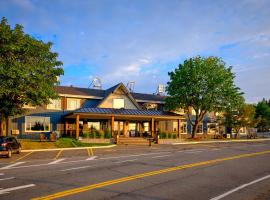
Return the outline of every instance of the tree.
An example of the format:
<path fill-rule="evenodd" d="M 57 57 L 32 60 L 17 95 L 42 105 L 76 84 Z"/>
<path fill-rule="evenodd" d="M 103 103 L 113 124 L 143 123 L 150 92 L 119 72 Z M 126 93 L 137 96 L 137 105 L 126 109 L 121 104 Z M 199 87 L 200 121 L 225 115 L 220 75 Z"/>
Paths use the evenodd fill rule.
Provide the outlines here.
<path fill-rule="evenodd" d="M 173 72 L 168 72 L 170 80 L 166 89 L 168 96 L 165 100 L 167 110 L 175 110 L 182 107 L 187 113 L 188 118 L 193 127 L 192 130 L 192 138 L 193 138 L 198 129 L 199 124 L 201 123 L 206 113 L 212 111 L 221 112 L 229 108 L 231 109 L 235 107 L 244 100 L 239 88 L 235 86 L 234 81 L 235 76 L 232 71 L 232 67 L 226 67 L 225 63 L 222 59 L 215 57 L 207 57 L 205 58 L 198 56 L 186 60 L 176 68 Z M 192 120 L 191 109 L 195 110 L 195 121 Z"/>
<path fill-rule="evenodd" d="M 51 42 L 45 43 L 42 41 L 37 40 L 29 35 L 23 32 L 23 27 L 17 24 L 13 30 L 8 24 L 6 18 L 2 18 L 0 25 L 0 102 L 0 135 L 7 132 L 7 127 L 5 131 L 3 128 L 9 116 L 20 114 L 24 112 L 23 106 L 26 104 L 37 106 L 49 103 L 49 100 L 57 97 L 57 96 L 54 90 L 54 85 L 58 83 L 57 77 L 63 74 L 63 69 L 61 68 L 62 62 L 57 60 L 58 54 L 51 51 L 52 44 Z"/>
<path fill-rule="evenodd" d="M 230 127 L 235 129 L 237 135 L 238 134 L 239 134 L 241 128 L 244 127 L 254 127 L 257 125 L 258 121 L 259 120 L 255 118 L 255 106 L 250 104 L 242 104 L 238 109 L 228 113 L 226 113 L 225 118 L 225 120 L 231 122 L 231 126 L 227 125 Z"/>
<path fill-rule="evenodd" d="M 269 100 L 268 102 L 264 99 L 256 105 L 256 118 L 259 119 L 259 123 L 258 123 L 257 127 L 259 130 L 260 131 L 269 131 L 270 125 L 270 111 Z"/>

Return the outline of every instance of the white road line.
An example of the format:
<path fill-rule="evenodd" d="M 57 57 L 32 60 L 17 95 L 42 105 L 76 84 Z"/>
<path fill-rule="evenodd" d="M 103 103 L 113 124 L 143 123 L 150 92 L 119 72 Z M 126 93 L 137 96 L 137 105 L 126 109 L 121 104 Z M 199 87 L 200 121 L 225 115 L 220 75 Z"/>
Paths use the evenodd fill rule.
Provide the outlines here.
<path fill-rule="evenodd" d="M 164 154 L 172 153 L 167 151 L 166 152 L 162 152 L 152 153 L 136 154 L 132 155 L 119 156 L 115 157 L 110 157 L 100 158 L 100 160 L 111 159 L 120 158 L 131 157 L 146 156 L 151 155 L 162 154 L 166 153 Z"/>
<path fill-rule="evenodd" d="M 216 197 L 209 199 L 212 200 L 218 200 L 223 198 L 235 192 L 251 185 L 257 183 L 266 179 L 270 178 L 270 175 L 266 175 L 268 176 L 265 176 L 261 178 L 257 179 L 253 181 L 242 185 L 238 187 L 227 192 Z"/>
<path fill-rule="evenodd" d="M 4 178 L 0 179 L 0 181 L 13 179 L 16 177 L 7 177 L 9 178 Z"/>
<path fill-rule="evenodd" d="M 0 195 L 3 194 L 9 193 L 11 191 L 22 189 L 32 187 L 36 185 L 34 184 L 27 184 L 29 185 L 24 185 L 10 188 L 2 189 L 0 189 Z"/>
<path fill-rule="evenodd" d="M 97 158 L 97 156 L 92 156 L 86 159 L 87 160 L 93 160 Z"/>
<path fill-rule="evenodd" d="M 199 153 L 204 151 L 190 151 L 188 152 L 184 152 L 187 153 Z"/>
<path fill-rule="evenodd" d="M 18 165 L 25 163 L 26 162 L 18 162 L 13 164 L 0 168 L 1 169 L 7 169 L 12 168 Z"/>
<path fill-rule="evenodd" d="M 4 175 L 4 173 L 0 173 L 0 175 Z"/>
<path fill-rule="evenodd" d="M 130 160 L 127 160 L 115 162 L 115 163 L 119 163 L 130 162 L 137 160 L 138 159 L 134 159 Z"/>
<path fill-rule="evenodd" d="M 170 155 L 161 155 L 159 156 L 155 156 L 151 158 L 158 158 L 172 156 Z"/>
<path fill-rule="evenodd" d="M 63 159 L 65 158 L 61 159 L 58 159 L 47 164 L 56 164 L 66 159 Z"/>
<path fill-rule="evenodd" d="M 210 149 L 213 151 L 217 151 L 222 149 Z"/>
<path fill-rule="evenodd" d="M 96 166 L 81 166 L 82 167 L 67 168 L 69 169 L 59 170 L 62 171 L 68 171 L 80 169 L 91 168 Z"/>
<path fill-rule="evenodd" d="M 134 157 L 143 156 L 147 156 L 166 153 L 172 153 L 167 151 L 165 152 L 150 153 L 138 154 L 130 155 L 114 157 L 108 157 L 96 159 L 97 160 L 106 160 L 118 158 Z M 45 164 L 37 164 L 21 166 L 15 167 L 11 167 L 14 169 L 23 168 L 38 167 L 42 166 L 46 166 L 51 165 L 47 163 Z M 64 164 L 73 163 L 84 162 L 88 161 L 84 159 L 84 160 L 67 161 L 66 162 L 56 163 L 54 164 Z M 0 168 L 0 169 L 4 169 L 2 168 Z"/>

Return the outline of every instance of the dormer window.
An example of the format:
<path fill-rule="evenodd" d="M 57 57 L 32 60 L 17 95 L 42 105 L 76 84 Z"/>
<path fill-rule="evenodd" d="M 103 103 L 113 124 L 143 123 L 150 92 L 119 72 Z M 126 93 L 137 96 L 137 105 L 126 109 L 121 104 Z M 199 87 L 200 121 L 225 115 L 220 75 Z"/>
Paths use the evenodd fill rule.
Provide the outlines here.
<path fill-rule="evenodd" d="M 80 99 L 78 99 L 68 98 L 67 101 L 67 110 L 74 110 L 80 108 L 81 104 L 80 106 Z"/>
<path fill-rule="evenodd" d="M 120 98 L 122 99 L 119 98 L 117 99 L 113 99 L 113 108 L 118 109 L 125 108 L 125 103 L 124 99 Z"/>

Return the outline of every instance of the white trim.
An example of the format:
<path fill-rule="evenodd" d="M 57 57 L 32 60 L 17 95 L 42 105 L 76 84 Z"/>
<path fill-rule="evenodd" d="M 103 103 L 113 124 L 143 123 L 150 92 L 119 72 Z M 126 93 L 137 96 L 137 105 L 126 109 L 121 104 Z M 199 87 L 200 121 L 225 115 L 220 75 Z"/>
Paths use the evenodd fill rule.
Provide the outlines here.
<path fill-rule="evenodd" d="M 68 97 L 80 98 L 95 99 L 103 99 L 103 97 L 92 96 L 88 95 L 90 96 L 84 95 L 78 95 L 64 94 L 58 94 L 58 96 L 65 97 L 69 98 Z"/>
<path fill-rule="evenodd" d="M 155 103 L 165 104 L 165 102 L 161 101 L 145 100 L 137 99 L 135 99 L 137 102 L 144 103 L 144 102 Z M 132 94 L 131 93 L 131 95 L 132 95 Z"/>
<path fill-rule="evenodd" d="M 32 133 L 41 132 L 39 133 L 50 132 L 51 130 L 51 117 L 41 116 L 26 116 L 24 117 L 25 119 L 24 124 L 25 128 L 24 129 L 25 133 Z M 38 130 L 27 130 L 27 125 L 26 118 L 33 118 L 31 117 L 44 118 L 48 118 L 49 120 L 49 127 L 48 125 L 49 130 L 42 130 L 44 131 Z"/>

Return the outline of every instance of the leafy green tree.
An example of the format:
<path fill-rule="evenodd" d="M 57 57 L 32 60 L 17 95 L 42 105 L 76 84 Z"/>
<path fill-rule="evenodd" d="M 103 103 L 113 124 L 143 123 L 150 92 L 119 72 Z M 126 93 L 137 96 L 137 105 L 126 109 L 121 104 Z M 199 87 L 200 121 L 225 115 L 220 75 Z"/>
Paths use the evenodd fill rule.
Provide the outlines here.
<path fill-rule="evenodd" d="M 258 123 L 258 119 L 255 118 L 255 106 L 250 104 L 242 104 L 238 109 L 231 112 L 230 111 L 229 117 L 227 113 L 226 118 L 225 120 L 228 121 L 228 119 L 231 123 L 231 127 L 235 129 L 237 135 L 236 136 L 239 134 L 241 128 L 244 127 L 248 128 L 255 127 L 256 127 L 257 123 Z"/>
<path fill-rule="evenodd" d="M 173 72 L 169 72 L 170 80 L 166 89 L 168 94 L 166 100 L 166 108 L 169 110 L 175 110 L 181 108 L 185 109 L 189 120 L 193 127 L 192 130 L 192 139 L 197 132 L 199 126 L 207 112 L 215 111 L 217 112 L 221 112 L 227 109 L 232 109 L 243 102 L 244 100 L 239 88 L 235 86 L 234 81 L 235 76 L 231 70 L 233 67 L 226 67 L 225 63 L 222 59 L 215 57 L 207 57 L 205 58 L 198 56 L 186 60 L 176 68 Z M 195 120 L 192 120 L 191 107 L 195 112 Z"/>
<path fill-rule="evenodd" d="M 49 103 L 49 99 L 57 98 L 57 96 L 54 90 L 54 85 L 58 83 L 57 77 L 64 73 L 62 67 L 61 69 L 62 62 L 58 61 L 58 53 L 51 52 L 52 42 L 45 43 L 42 41 L 37 40 L 29 35 L 24 33 L 22 26 L 18 25 L 17 24 L 13 30 L 8 24 L 6 18 L 2 18 L 0 25 L 0 102 L 0 135 L 6 133 L 8 129 L 4 129 L 7 120 L 9 116 L 20 114 L 24 112 L 23 106 L 27 104 L 30 105 L 37 106 Z"/>
<path fill-rule="evenodd" d="M 256 118 L 259 119 L 259 123 L 258 123 L 257 127 L 259 130 L 260 131 L 269 131 L 270 127 L 270 109 L 269 100 L 268 102 L 264 99 L 256 105 Z"/>

